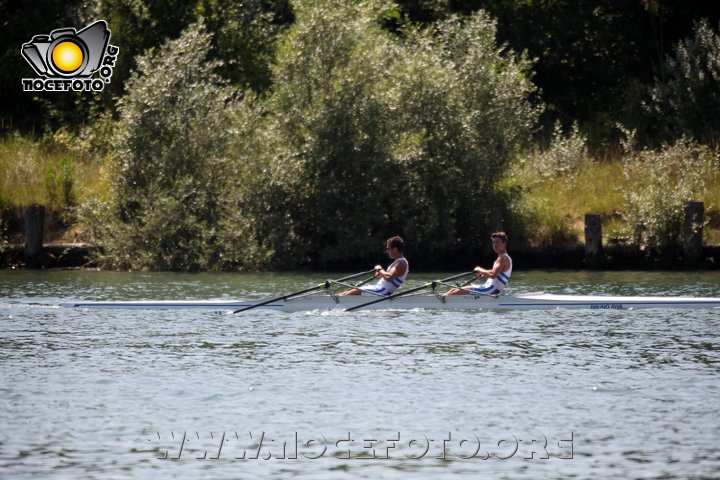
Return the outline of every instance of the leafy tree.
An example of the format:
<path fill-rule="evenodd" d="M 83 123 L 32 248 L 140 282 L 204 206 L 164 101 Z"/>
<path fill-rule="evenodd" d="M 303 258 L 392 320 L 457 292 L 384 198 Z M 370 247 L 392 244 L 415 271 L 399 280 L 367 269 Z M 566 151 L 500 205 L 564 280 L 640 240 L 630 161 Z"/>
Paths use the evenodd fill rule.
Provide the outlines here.
<path fill-rule="evenodd" d="M 391 109 L 395 130 L 401 132 L 395 151 L 395 158 L 404 173 L 399 182 L 407 184 L 402 194 L 397 196 L 398 208 L 394 220 L 405 224 L 404 229 L 418 244 L 420 252 L 429 259 L 436 259 L 442 252 L 453 254 L 485 242 L 489 225 L 498 220 L 488 218 L 494 208 L 503 205 L 495 184 L 518 147 L 526 140 L 533 128 L 539 111 L 527 100 L 534 90 L 529 74 L 530 62 L 497 46 L 495 22 L 483 11 L 463 20 L 454 16 L 432 28 L 410 32 L 394 69 Z"/>
<path fill-rule="evenodd" d="M 698 0 L 647 0 L 626 2 L 609 0 L 448 0 L 448 11 L 467 14 L 483 8 L 498 20 L 498 41 L 506 42 L 517 51 L 527 51 L 530 57 L 536 59 L 533 67 L 535 83 L 542 93 L 540 98 L 546 107 L 542 120 L 545 137 L 549 138 L 556 121 L 560 120 L 565 128 L 577 122 L 594 148 L 603 145 L 613 148 L 618 138 L 617 123 L 641 128 L 644 121 L 639 104 L 648 84 L 652 84 L 654 74 L 664 80 L 665 56 L 676 42 L 690 35 L 694 22 L 707 17 L 713 25 L 720 19 L 720 11 L 716 1 Z M 412 15 L 423 2 L 416 0 L 400 0 L 401 5 Z"/>
<path fill-rule="evenodd" d="M 225 3 L 214 0 L 99 0 L 58 2 L 54 0 L 39 0 L 32 2 L 16 2 L 1 0 L 0 7 L 4 43 L 0 50 L 0 58 L 5 66 L 0 73 L 0 130 L 53 131 L 62 127 L 77 128 L 109 112 L 115 113 L 115 101 L 124 94 L 126 82 L 136 67 L 136 57 L 172 38 L 176 38 L 187 26 L 201 18 L 205 18 L 208 31 L 215 33 L 209 58 L 223 61 L 225 65 L 217 70 L 219 74 L 234 83 L 261 91 L 269 87 L 269 66 L 273 53 L 274 37 L 281 27 L 293 20 L 288 0 L 272 0 L 237 3 Z M 81 28 L 99 19 L 106 20 L 112 33 L 111 43 L 120 48 L 111 83 L 106 85 L 103 92 L 22 92 L 20 78 L 35 76 L 34 72 L 20 54 L 21 45 L 36 35 L 47 34 L 59 27 Z"/>
<path fill-rule="evenodd" d="M 394 48 L 391 37 L 379 28 L 376 10 L 368 4 L 337 2 L 321 6 L 309 1 L 296 2 L 296 22 L 281 38 L 274 70 L 274 88 L 267 102 L 270 137 L 267 150 L 271 152 L 272 190 L 268 192 L 271 217 L 268 237 L 273 239 L 285 261 L 304 263 L 305 259 L 320 264 L 377 249 L 378 238 L 384 238 L 387 220 L 377 207 L 389 204 L 393 168 L 390 153 L 394 135 L 387 119 L 387 88 L 382 80 L 392 61 Z"/>
<path fill-rule="evenodd" d="M 95 223 L 100 244 L 105 248 L 107 265 L 117 268 L 178 270 L 225 269 L 250 264 L 262 254 L 247 239 L 249 226 L 233 194 L 233 168 L 226 155 L 233 136 L 230 114 L 239 101 L 212 70 L 217 64 L 206 61 L 211 39 L 200 24 L 192 24 L 178 39 L 166 42 L 163 47 L 138 59 L 138 70 L 128 82 L 128 92 L 120 104 L 120 119 L 113 143 L 116 168 L 114 175 L 114 200 L 85 215 L 100 221 Z"/>
<path fill-rule="evenodd" d="M 333 2 L 320 6 L 311 1 L 296 2 L 296 23 L 282 36 L 274 69 L 274 87 L 267 103 L 268 163 L 272 188 L 266 191 L 268 207 L 276 216 L 265 236 L 273 240 L 286 261 L 309 261 L 322 267 L 345 259 L 370 256 L 387 236 L 398 233 L 407 236 L 415 258 L 429 258 L 441 251 L 458 251 L 459 245 L 469 245 L 484 237 L 490 197 L 499 173 L 521 141 L 526 138 L 538 113 L 526 100 L 534 89 L 527 77 L 529 62 L 501 49 L 495 43 L 495 23 L 481 12 L 464 21 L 453 17 L 434 29 L 410 29 L 398 38 L 379 27 L 394 10 L 375 2 Z M 475 207 L 468 207 L 467 197 L 471 194 Z"/>
<path fill-rule="evenodd" d="M 697 23 L 692 36 L 679 42 L 674 48 L 673 54 L 667 57 L 664 78 L 657 78 L 650 92 L 650 100 L 644 104 L 652 122 L 659 131 L 659 137 L 672 140 L 687 135 L 704 142 L 720 143 L 720 127 L 717 117 L 720 107 L 720 30 L 713 30 L 706 20 Z"/>

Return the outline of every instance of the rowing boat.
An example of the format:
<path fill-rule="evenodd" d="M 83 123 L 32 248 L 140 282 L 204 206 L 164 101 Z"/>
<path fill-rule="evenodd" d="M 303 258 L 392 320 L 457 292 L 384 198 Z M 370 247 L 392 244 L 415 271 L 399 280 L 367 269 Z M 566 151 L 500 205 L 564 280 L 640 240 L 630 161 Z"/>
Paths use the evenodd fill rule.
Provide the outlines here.
<path fill-rule="evenodd" d="M 445 297 L 441 295 L 426 294 L 410 295 L 394 298 L 366 307 L 368 309 L 397 309 L 401 310 L 422 309 L 467 310 L 506 310 L 510 309 L 525 310 L 578 309 L 603 310 L 623 310 L 657 308 L 672 308 L 683 309 L 706 308 L 720 309 L 720 298 L 716 297 L 615 296 L 575 295 L 563 295 L 543 293 L 527 293 L 522 294 L 491 296 L 458 295 Z M 225 301 L 200 300 L 196 301 L 107 301 L 64 303 L 61 307 L 84 309 L 110 308 L 123 309 L 200 309 L 225 312 L 249 307 L 263 301 Z M 369 297 L 325 295 L 312 295 L 291 298 L 262 305 L 260 308 L 281 311 L 341 311 L 367 302 Z"/>

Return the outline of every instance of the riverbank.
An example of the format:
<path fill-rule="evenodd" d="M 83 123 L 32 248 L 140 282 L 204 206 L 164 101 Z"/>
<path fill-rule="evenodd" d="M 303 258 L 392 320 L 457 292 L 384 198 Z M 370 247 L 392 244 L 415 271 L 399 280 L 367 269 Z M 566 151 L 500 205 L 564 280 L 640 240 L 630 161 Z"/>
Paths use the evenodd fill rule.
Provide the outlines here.
<path fill-rule="evenodd" d="M 522 269 L 565 269 L 578 270 L 587 269 L 620 270 L 633 269 L 666 270 L 687 269 L 720 270 L 720 244 L 707 245 L 703 246 L 700 260 L 689 264 L 680 256 L 672 258 L 653 258 L 635 245 L 620 244 L 603 246 L 602 252 L 594 262 L 590 262 L 586 257 L 585 245 L 578 243 L 550 249 L 526 245 L 514 247 L 510 252 L 515 265 Z M 34 261 L 26 258 L 24 244 L 10 244 L 0 254 L 0 268 L 80 269 L 87 268 L 99 268 L 97 253 L 88 243 L 53 243 L 44 246 L 39 256 Z M 436 267 L 444 270 L 468 268 L 467 261 L 464 257 L 455 259 Z M 494 258 L 488 252 L 474 256 L 476 263 L 490 264 Z M 335 266 L 340 270 L 362 267 L 354 264 Z M 423 269 L 433 270 L 433 266 L 425 265 Z"/>
<path fill-rule="evenodd" d="M 511 239 L 511 251 L 519 263 L 534 268 L 717 268 L 720 258 L 713 246 L 720 244 L 720 160 L 717 151 L 685 142 L 659 151 L 644 150 L 596 158 L 588 153 L 584 139 L 575 133 L 566 138 L 559 136 L 550 148 L 530 150 L 514 163 L 498 186 L 500 191 L 515 192 L 510 203 L 492 206 L 491 218 L 498 220 L 491 228 L 507 230 Z M 315 225 L 311 231 L 328 231 L 328 238 L 297 238 L 267 226 L 264 235 L 274 234 L 272 245 L 258 247 L 259 234 L 238 224 L 223 235 L 216 234 L 203 240 L 201 236 L 222 222 L 199 229 L 187 218 L 208 218 L 208 212 L 190 215 L 176 207 L 166 216 L 151 216 L 159 227 L 134 236 L 145 240 L 121 255 L 115 248 L 129 238 L 102 238 L 102 232 L 111 230 L 109 212 L 87 206 L 100 205 L 112 187 L 108 173 L 113 159 L 78 152 L 65 132 L 39 140 L 15 136 L 0 140 L 0 174 L 0 252 L 0 268 L 20 268 L 30 265 L 40 268 L 78 268 L 97 264 L 85 242 L 104 242 L 109 258 L 116 260 L 117 268 L 158 270 L 271 269 L 273 264 L 302 268 L 314 261 L 313 268 L 344 270 L 383 260 L 365 245 L 338 253 L 351 235 L 344 229 L 333 232 L 334 226 Z M 428 233 L 410 224 L 414 233 L 408 252 L 416 269 L 463 268 L 468 258 L 475 262 L 492 262 L 491 252 L 479 249 L 443 256 L 443 246 L 474 243 L 478 237 L 450 238 L 438 248 L 429 248 L 437 242 L 416 237 Z M 24 244 L 28 235 L 26 214 L 30 205 L 44 205 L 44 219 L 37 219 L 35 252 L 31 260 L 25 259 Z M 594 261 L 587 261 L 584 246 L 587 214 L 595 215 L 599 231 L 594 237 L 605 247 Z M 651 250 L 682 251 L 689 240 L 682 240 L 691 230 L 696 252 L 702 242 L 708 246 L 689 263 L 679 256 L 652 257 L 646 253 Z M 170 264 L 150 261 L 123 264 L 119 259 L 135 259 L 141 254 L 151 258 L 174 258 Z M 706 172 L 680 189 L 679 172 Z M 687 216 L 687 204 L 703 202 L 697 217 Z M 267 225 L 269 221 L 260 210 L 247 222 Z M 159 245 L 177 245 L 176 251 L 151 252 Z M 425 210 L 413 214 L 438 228 Z M 323 252 L 307 250 L 306 245 L 322 245 Z M 343 219 L 347 223 L 367 224 L 365 219 Z M 460 215 L 455 221 L 458 225 L 468 220 Z M 238 250 L 238 241 L 244 242 L 248 248 Z M 177 237 L 192 231 L 189 239 Z M 262 256 L 267 251 L 273 251 L 272 258 Z M 352 206 L 343 209 L 352 217 Z M 295 263 L 297 258 L 307 259 L 306 263 Z M 184 259 L 182 252 L 194 253 Z M 657 177 L 657 172 L 665 172 L 665 177 Z M 42 242 L 48 249 L 39 251 Z"/>
<path fill-rule="evenodd" d="M 98 264 L 92 255 L 90 246 L 82 243 L 73 243 L 69 244 L 52 244 L 44 245 L 40 254 L 34 259 L 26 258 L 25 251 L 25 246 L 16 244 L 8 245 L 0 254 L 0 268 L 36 268 L 47 269 L 70 268 L 74 269 L 85 268 L 97 268 Z"/>

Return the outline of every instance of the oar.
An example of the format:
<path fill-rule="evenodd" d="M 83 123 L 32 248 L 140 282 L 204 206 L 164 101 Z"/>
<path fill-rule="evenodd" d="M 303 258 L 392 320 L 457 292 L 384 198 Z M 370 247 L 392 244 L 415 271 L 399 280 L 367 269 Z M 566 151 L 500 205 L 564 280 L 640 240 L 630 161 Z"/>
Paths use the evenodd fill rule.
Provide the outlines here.
<path fill-rule="evenodd" d="M 351 311 L 355 310 L 374 304 L 389 300 L 430 287 L 434 287 L 438 283 L 451 281 L 460 278 L 467 276 L 474 273 L 473 271 L 455 275 L 438 281 L 429 282 L 421 286 L 411 289 L 392 295 L 388 296 L 348 308 L 346 311 Z"/>
<path fill-rule="evenodd" d="M 335 280 L 328 280 L 327 283 L 330 284 L 339 285 L 352 290 L 357 289 L 368 282 L 377 278 L 373 275 L 367 279 L 360 282 L 356 284 L 350 284 L 342 282 Z M 309 295 L 313 294 L 312 290 L 311 292 L 301 295 L 292 296 L 292 299 L 295 300 L 299 298 L 303 298 Z M 376 295 L 383 295 L 378 293 L 370 292 Z"/>
<path fill-rule="evenodd" d="M 300 295 L 323 288 L 328 288 L 330 282 L 340 282 L 366 275 L 374 272 L 376 270 L 372 270 L 368 271 L 365 271 L 335 280 L 328 280 L 315 286 L 268 300 L 245 307 L 232 312 L 234 314 L 238 313 L 262 306 L 278 301 L 281 301 L 294 296 Z"/>
<path fill-rule="evenodd" d="M 464 282 L 460 284 L 453 285 L 440 281 L 436 282 L 450 288 L 457 288 L 466 292 L 471 295 L 479 295 L 479 293 L 465 288 L 463 288 L 471 284 L 476 281 L 475 277 L 471 278 L 471 279 Z M 475 273 L 477 272 L 472 272 Z"/>
<path fill-rule="evenodd" d="M 375 279 L 376 278 L 375 275 L 373 275 L 368 278 L 358 283 L 359 284 L 354 285 L 354 288 L 358 288 Z M 375 272 L 374 270 L 373 272 Z"/>

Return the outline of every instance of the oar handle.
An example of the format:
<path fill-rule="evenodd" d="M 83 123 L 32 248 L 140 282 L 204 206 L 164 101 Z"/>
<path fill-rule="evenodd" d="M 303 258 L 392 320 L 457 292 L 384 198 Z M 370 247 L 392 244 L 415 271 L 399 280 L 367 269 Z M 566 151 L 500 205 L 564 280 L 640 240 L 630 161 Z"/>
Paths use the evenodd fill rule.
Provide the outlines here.
<path fill-rule="evenodd" d="M 376 278 L 374 275 L 358 283 L 354 286 L 354 288 L 358 288 L 361 286 L 362 286 Z"/>
<path fill-rule="evenodd" d="M 411 293 L 430 287 L 434 287 L 438 283 L 440 283 L 454 280 L 475 273 L 473 272 L 467 272 L 455 275 L 441 280 L 429 282 L 421 286 L 410 289 L 403 292 L 388 296 L 358 305 L 346 309 L 346 311 L 352 311 L 371 305 L 396 298 Z"/>
<path fill-rule="evenodd" d="M 377 270 L 373 269 L 371 270 L 370 270 L 351 275 L 349 276 L 334 280 L 335 281 L 340 282 L 352 279 L 373 273 Z"/>

